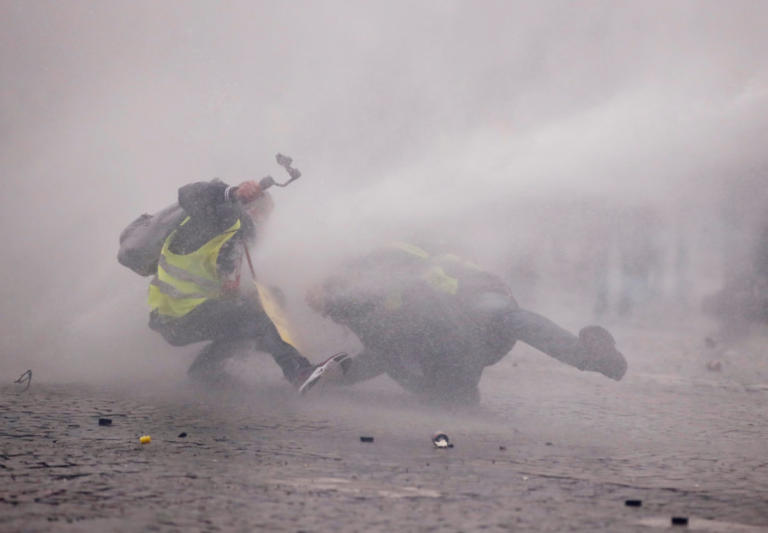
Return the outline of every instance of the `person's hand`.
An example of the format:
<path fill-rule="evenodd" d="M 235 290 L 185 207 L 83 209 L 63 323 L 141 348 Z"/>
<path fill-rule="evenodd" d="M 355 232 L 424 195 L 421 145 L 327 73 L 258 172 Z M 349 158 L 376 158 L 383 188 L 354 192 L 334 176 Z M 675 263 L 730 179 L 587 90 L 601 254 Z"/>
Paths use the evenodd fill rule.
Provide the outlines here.
<path fill-rule="evenodd" d="M 248 203 L 254 200 L 264 193 L 257 181 L 249 180 L 251 181 L 246 181 L 237 186 L 237 189 L 235 195 L 238 200 L 243 203 Z"/>
<path fill-rule="evenodd" d="M 239 279 L 229 279 L 222 282 L 222 292 L 225 297 L 231 297 L 237 294 L 239 287 Z"/>

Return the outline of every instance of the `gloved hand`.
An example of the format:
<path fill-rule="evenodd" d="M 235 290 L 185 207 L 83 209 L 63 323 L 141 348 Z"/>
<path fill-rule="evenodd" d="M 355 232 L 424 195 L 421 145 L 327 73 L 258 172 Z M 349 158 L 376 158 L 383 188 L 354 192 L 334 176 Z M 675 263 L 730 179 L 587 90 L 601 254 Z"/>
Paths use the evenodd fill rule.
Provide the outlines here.
<path fill-rule="evenodd" d="M 617 381 L 621 380 L 626 372 L 628 366 L 624 357 L 615 347 L 615 340 L 607 330 L 599 326 L 586 326 L 579 333 L 579 339 L 585 352 L 585 360 L 582 370 L 595 371 Z"/>
<path fill-rule="evenodd" d="M 236 199 L 245 204 L 246 204 L 254 200 L 258 197 L 263 194 L 263 189 L 257 181 L 249 180 L 251 181 L 246 181 L 237 186 L 235 193 Z"/>

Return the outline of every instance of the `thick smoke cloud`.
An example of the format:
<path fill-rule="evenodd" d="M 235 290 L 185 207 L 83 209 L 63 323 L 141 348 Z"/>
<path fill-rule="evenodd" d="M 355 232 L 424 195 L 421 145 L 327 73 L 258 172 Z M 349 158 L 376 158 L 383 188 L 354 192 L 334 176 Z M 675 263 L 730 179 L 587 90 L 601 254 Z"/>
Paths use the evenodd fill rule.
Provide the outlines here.
<path fill-rule="evenodd" d="M 715 257 L 696 263 L 711 287 L 720 277 L 718 248 L 741 238 L 759 220 L 768 170 L 763 148 L 768 122 L 768 66 L 765 61 L 767 5 L 762 2 L 578 2 L 379 2 L 28 2 L 0 1 L 0 164 L 4 173 L 0 212 L 2 243 L 0 371 L 11 374 L 32 366 L 63 377 L 176 369 L 178 358 L 145 328 L 145 282 L 116 264 L 118 232 L 140 212 L 156 210 L 172 202 L 180 184 L 217 176 L 234 183 L 280 171 L 272 159 L 278 150 L 291 154 L 306 176 L 293 187 L 274 193 L 278 204 L 270 235 L 258 255 L 265 273 L 299 291 L 340 257 L 381 236 L 427 227 L 467 244 L 491 266 L 504 266 L 510 252 L 566 225 L 573 201 L 618 209 L 652 205 L 676 232 L 681 226 Z M 727 218 L 727 198 L 737 198 L 743 209 Z"/>

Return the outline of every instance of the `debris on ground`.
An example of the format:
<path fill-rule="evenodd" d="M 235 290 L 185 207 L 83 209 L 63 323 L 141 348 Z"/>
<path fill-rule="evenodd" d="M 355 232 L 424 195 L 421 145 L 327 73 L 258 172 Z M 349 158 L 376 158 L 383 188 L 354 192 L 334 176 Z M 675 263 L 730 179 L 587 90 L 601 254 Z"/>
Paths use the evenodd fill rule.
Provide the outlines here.
<path fill-rule="evenodd" d="M 22 392 L 28 390 L 31 384 L 32 374 L 32 370 L 28 368 L 16 381 L 15 379 L 14 383 L 19 384 L 26 384 L 26 385 Z"/>
<path fill-rule="evenodd" d="M 141 444 L 147 444 L 151 442 L 151 436 L 147 435 L 144 435 L 140 437 L 139 440 Z"/>
<path fill-rule="evenodd" d="M 671 519 L 671 524 L 674 526 L 688 526 L 689 521 L 688 517 L 674 516 Z"/>
<path fill-rule="evenodd" d="M 109 418 L 99 418 L 98 421 L 98 425 L 101 426 L 111 426 L 113 421 Z"/>
<path fill-rule="evenodd" d="M 361 442 L 370 443 L 374 442 L 374 437 L 370 436 L 360 436 L 360 440 Z"/>
<path fill-rule="evenodd" d="M 708 361 L 706 364 L 706 369 L 710 371 L 720 372 L 722 369 L 722 363 L 719 361 Z"/>
<path fill-rule="evenodd" d="M 636 499 L 629 499 L 625 501 L 625 505 L 629 507 L 641 507 L 642 505 L 642 500 Z"/>
<path fill-rule="evenodd" d="M 187 433 L 185 432 L 181 432 L 178 436 L 178 438 L 185 438 L 187 437 Z"/>
<path fill-rule="evenodd" d="M 433 445 L 437 448 L 453 448 L 453 444 L 449 440 L 447 434 L 439 432 L 434 435 L 432 439 Z"/>

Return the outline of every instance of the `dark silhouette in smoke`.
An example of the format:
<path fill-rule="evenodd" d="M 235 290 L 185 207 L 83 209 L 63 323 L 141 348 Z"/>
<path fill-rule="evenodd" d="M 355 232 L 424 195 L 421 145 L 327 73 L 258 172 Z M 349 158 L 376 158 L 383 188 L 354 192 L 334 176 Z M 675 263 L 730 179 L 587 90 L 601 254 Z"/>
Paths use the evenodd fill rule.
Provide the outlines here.
<path fill-rule="evenodd" d="M 427 399 L 455 403 L 476 403 L 479 399 L 479 382 L 484 368 L 498 362 L 520 340 L 565 363 L 583 370 L 595 371 L 617 380 L 622 379 L 628 364 L 615 348 L 615 341 L 605 329 L 595 326 L 584 328 L 577 337 L 541 315 L 520 308 L 502 280 L 460 257 L 449 253 L 435 254 L 412 244 L 396 242 L 341 266 L 337 273 L 309 292 L 308 299 L 312 307 L 335 322 L 348 327 L 359 337 L 364 346 L 363 352 L 348 362 L 348 368 L 342 382 L 352 384 L 386 373 L 406 389 Z"/>

